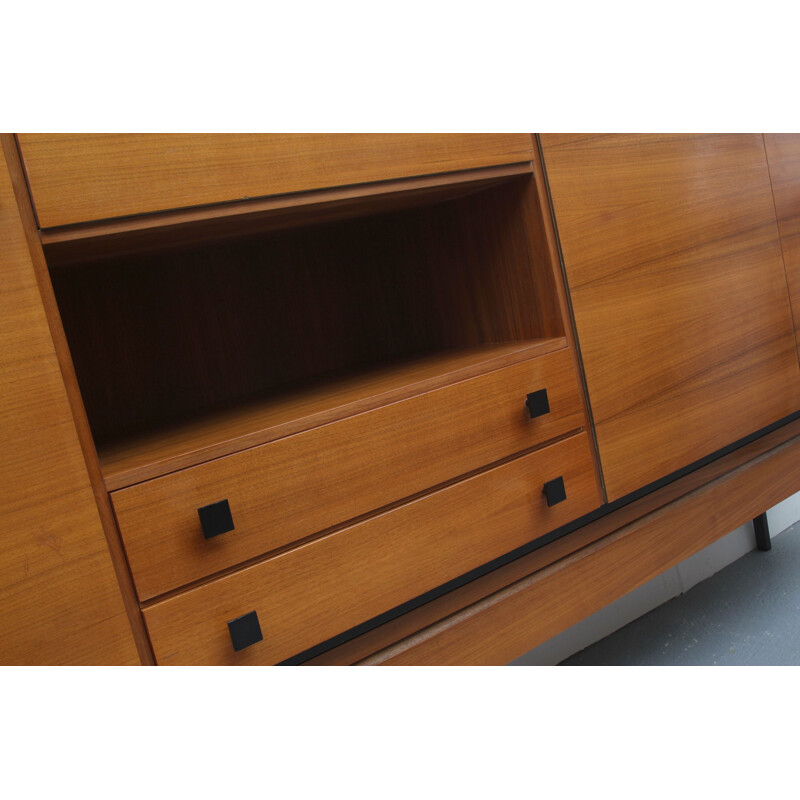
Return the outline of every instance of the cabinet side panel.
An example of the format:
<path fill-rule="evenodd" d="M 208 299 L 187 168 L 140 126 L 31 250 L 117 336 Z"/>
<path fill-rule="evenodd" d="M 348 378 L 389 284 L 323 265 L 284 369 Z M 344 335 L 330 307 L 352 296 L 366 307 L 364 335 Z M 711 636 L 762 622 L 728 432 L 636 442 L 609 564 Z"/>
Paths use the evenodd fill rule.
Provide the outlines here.
<path fill-rule="evenodd" d="M 106 542 L 66 394 L 6 164 L 5 159 L 0 160 L 0 444 L 4 456 L 0 460 L 0 608 L 0 664 L 137 664 L 139 659 Z"/>
<path fill-rule="evenodd" d="M 609 500 L 621 497 L 799 409 L 800 382 L 791 315 L 763 141 L 760 134 L 729 135 L 543 135 L 541 139 Z"/>
<path fill-rule="evenodd" d="M 533 155 L 529 136 L 525 134 L 19 134 L 19 142 L 41 227 L 45 227 L 316 189 L 530 161 Z"/>

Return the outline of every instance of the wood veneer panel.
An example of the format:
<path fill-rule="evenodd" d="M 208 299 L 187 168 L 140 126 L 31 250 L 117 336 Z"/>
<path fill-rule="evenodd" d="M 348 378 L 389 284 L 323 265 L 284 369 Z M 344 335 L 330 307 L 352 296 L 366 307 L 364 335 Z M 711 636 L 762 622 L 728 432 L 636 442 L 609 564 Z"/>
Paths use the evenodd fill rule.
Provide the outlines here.
<path fill-rule="evenodd" d="M 797 491 L 800 484 L 800 437 L 795 437 L 711 482 L 636 521 L 605 538 L 401 642 L 360 662 L 366 664 L 411 665 L 478 665 L 505 664 L 682 561 Z"/>
<path fill-rule="evenodd" d="M 768 159 L 783 254 L 791 300 L 795 329 L 800 332 L 800 134 L 788 133 L 786 134 L 765 134 L 764 139 Z"/>
<path fill-rule="evenodd" d="M 528 134 L 19 134 L 18 138 L 40 224 L 43 228 L 87 221 L 308 190 L 527 161 L 531 159 L 531 142 Z"/>
<path fill-rule="evenodd" d="M 599 503 L 586 434 L 580 434 L 309 544 L 206 585 L 155 604 L 144 611 L 159 664 L 268 664 L 278 662 L 436 586 L 592 509 Z M 264 640 L 238 653 L 233 651 L 225 622 L 254 610 L 258 613 Z M 562 473 L 567 491 L 567 500 L 548 509 L 542 494 L 542 483 Z"/>
<path fill-rule="evenodd" d="M 134 664 L 140 661 L 117 581 L 73 420 L 5 159 L 0 162 L 0 355 L 0 445 L 0 515 L 3 530 L 0 545 L 0 664 Z"/>
<path fill-rule="evenodd" d="M 800 375 L 762 135 L 736 135 L 545 135 L 541 138 L 608 497 L 613 500 L 800 409 Z"/>
<path fill-rule="evenodd" d="M 112 499 L 139 597 L 147 599 L 309 536 L 478 469 L 546 441 L 581 428 L 582 408 L 569 351 L 561 350 L 276 441 L 112 493 Z M 236 529 L 211 540 L 204 540 L 196 509 L 228 498 Z M 527 393 L 546 387 L 551 413 L 531 420 L 523 404 Z"/>

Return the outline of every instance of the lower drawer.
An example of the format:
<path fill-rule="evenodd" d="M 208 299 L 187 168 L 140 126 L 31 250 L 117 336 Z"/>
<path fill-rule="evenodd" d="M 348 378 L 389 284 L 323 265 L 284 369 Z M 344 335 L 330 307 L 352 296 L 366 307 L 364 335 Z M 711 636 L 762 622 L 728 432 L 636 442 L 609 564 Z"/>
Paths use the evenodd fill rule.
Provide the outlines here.
<path fill-rule="evenodd" d="M 284 660 L 500 556 L 596 508 L 600 504 L 587 435 L 581 433 L 320 539 L 192 590 L 158 602 L 143 611 L 157 660 L 161 664 L 271 664 Z M 263 639 L 235 652 L 227 623 L 255 611 Z M 566 498 L 548 507 L 544 484 L 562 477 Z"/>

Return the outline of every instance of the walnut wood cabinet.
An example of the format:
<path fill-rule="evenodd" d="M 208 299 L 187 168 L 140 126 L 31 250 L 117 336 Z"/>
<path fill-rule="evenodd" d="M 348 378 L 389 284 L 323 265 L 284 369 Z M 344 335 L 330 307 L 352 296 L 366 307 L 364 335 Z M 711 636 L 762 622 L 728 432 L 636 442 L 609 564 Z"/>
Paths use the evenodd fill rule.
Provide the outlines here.
<path fill-rule="evenodd" d="M 23 135 L 3 137 L 2 279 L 8 285 L 2 322 L 3 424 L 8 440 L 4 470 L 3 620 L 2 663 L 274 664 L 279 663 L 503 663 L 580 618 L 800 488 L 795 469 L 769 480 L 799 447 L 800 375 L 786 272 L 793 190 L 790 150 L 773 198 L 777 145 L 761 136 L 299 135 Z M 670 534 L 668 525 L 735 493 L 730 512 Z"/>

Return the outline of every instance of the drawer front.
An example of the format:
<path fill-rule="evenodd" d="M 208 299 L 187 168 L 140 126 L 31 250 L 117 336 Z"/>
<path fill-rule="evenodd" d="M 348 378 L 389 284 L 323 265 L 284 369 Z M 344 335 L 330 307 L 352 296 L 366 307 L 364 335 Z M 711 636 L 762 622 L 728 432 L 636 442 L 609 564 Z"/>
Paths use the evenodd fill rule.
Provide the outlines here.
<path fill-rule="evenodd" d="M 582 406 L 571 352 L 565 349 L 480 376 L 125 489 L 111 495 L 140 599 L 147 599 L 350 520 L 582 427 Z M 205 539 L 198 509 L 227 500 L 234 528 L 213 538 Z M 546 389 L 551 411 L 532 419 L 524 405 L 527 395 Z"/>
<path fill-rule="evenodd" d="M 316 541 L 153 605 L 143 612 L 159 664 L 268 664 L 280 662 L 510 551 L 598 507 L 600 502 L 586 433 L 581 433 Z M 235 652 L 227 623 L 256 611 L 263 639 Z M 549 507 L 543 486 L 561 477 L 567 498 Z"/>
<path fill-rule="evenodd" d="M 530 161 L 533 155 L 531 135 L 527 134 L 19 134 L 18 139 L 40 225 L 47 227 L 323 188 Z"/>

